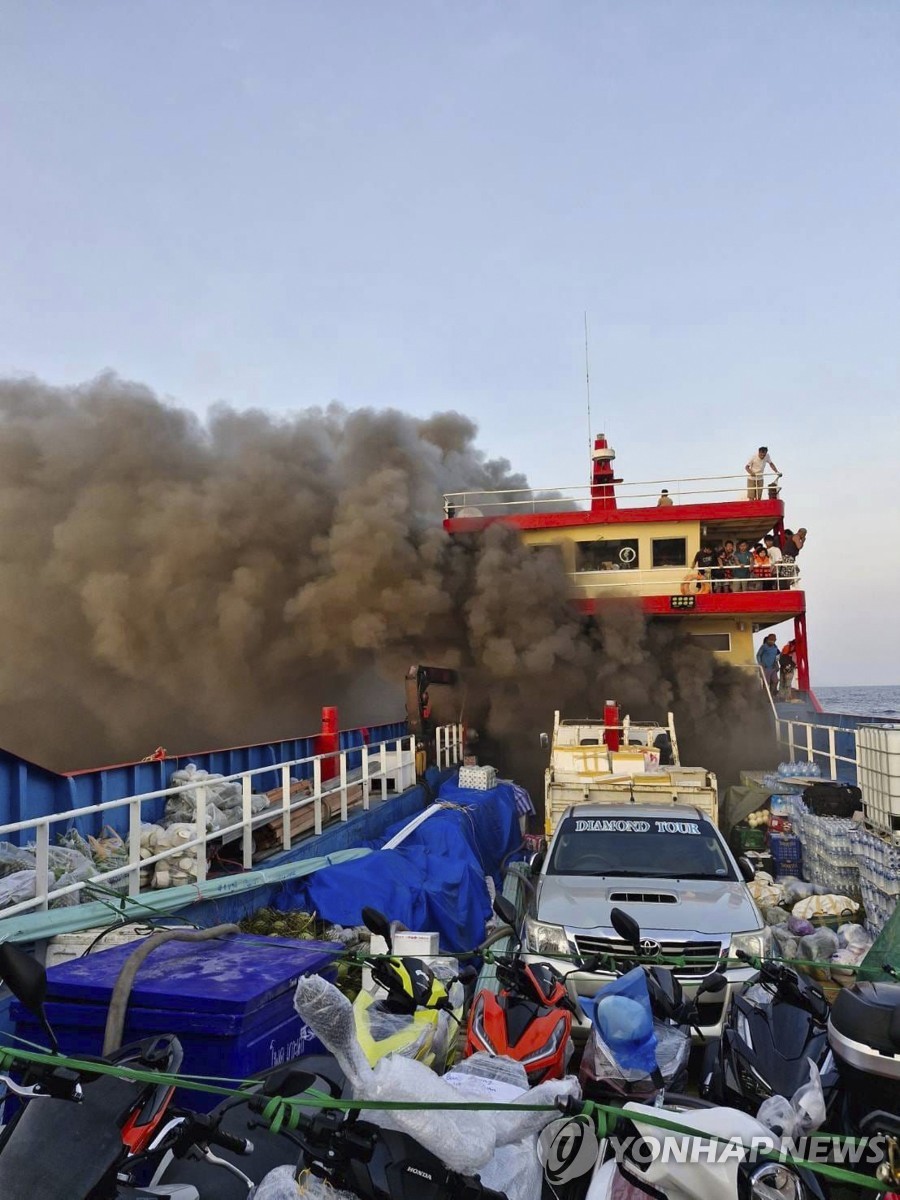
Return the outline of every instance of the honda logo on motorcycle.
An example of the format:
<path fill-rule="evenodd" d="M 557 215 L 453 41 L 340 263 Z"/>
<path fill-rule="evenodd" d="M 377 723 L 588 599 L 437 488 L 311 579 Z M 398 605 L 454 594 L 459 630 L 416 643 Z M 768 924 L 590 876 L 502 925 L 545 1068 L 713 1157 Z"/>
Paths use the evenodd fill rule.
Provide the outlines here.
<path fill-rule="evenodd" d="M 641 957 L 646 958 L 659 958 L 662 952 L 662 948 L 659 942 L 649 939 L 645 939 L 640 942 L 640 949 Z"/>

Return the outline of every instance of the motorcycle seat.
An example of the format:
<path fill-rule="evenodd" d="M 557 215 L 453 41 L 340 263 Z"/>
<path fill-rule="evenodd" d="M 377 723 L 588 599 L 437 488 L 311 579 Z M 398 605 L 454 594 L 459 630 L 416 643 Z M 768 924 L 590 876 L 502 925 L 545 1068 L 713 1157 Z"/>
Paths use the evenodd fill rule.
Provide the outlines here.
<path fill-rule="evenodd" d="M 833 1028 L 844 1037 L 867 1046 L 880 1054 L 891 1056 L 900 1053 L 900 984 L 862 982 L 838 992 L 831 1009 L 830 1021 Z"/>

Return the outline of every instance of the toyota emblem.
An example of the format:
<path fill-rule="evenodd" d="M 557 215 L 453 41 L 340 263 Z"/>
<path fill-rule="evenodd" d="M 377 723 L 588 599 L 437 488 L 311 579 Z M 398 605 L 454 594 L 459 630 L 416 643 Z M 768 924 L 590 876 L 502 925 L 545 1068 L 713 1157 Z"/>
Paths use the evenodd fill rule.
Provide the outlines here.
<path fill-rule="evenodd" d="M 656 941 L 648 939 L 643 939 L 640 944 L 641 958 L 659 958 L 662 952 L 661 944 Z"/>

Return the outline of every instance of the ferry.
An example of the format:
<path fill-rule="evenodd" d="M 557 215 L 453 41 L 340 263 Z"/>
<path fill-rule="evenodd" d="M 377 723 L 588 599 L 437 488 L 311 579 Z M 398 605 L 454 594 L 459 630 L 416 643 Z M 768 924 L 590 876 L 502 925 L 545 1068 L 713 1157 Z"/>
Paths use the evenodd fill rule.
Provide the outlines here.
<path fill-rule="evenodd" d="M 785 508 L 779 481 L 760 489 L 740 476 L 701 477 L 628 483 L 614 474 L 615 452 L 601 433 L 593 445 L 590 486 L 544 491 L 463 492 L 445 495 L 445 530 L 452 535 L 479 532 L 496 521 L 513 527 L 536 553 L 554 555 L 570 579 L 573 603 L 587 617 L 614 600 L 638 601 L 649 621 L 676 622 L 697 641 L 725 662 L 757 675 L 753 634 L 792 620 L 796 663 L 796 700 L 818 708 L 810 689 L 805 596 L 797 569 L 779 576 L 733 578 L 731 569 L 695 566 L 704 548 L 758 544 L 770 533 L 782 548 L 785 540 Z"/>
<path fill-rule="evenodd" d="M 79 954 L 101 929 L 121 924 L 134 913 L 183 915 L 201 925 L 245 916 L 327 865 L 359 859 L 405 820 L 414 828 L 436 789 L 460 767 L 466 754 L 463 725 L 433 726 L 427 690 L 456 682 L 452 671 L 412 666 L 407 679 L 407 711 L 391 723 L 340 730 L 336 709 L 323 709 L 321 730 L 293 739 L 171 757 L 161 750 L 144 761 L 60 774 L 0 749 L 0 937 L 44 948 L 51 937 L 72 936 Z M 788 573 L 745 580 L 701 565 L 702 547 L 786 538 L 786 513 L 780 477 L 760 488 L 735 475 L 627 482 L 614 473 L 615 452 L 602 433 L 594 440 L 590 482 L 584 488 L 455 493 L 444 496 L 443 527 L 449 536 L 478 534 L 496 521 L 512 527 L 536 554 L 552 555 L 569 577 L 572 604 L 588 621 L 603 605 L 637 602 L 650 622 L 675 622 L 718 658 L 746 673 L 748 690 L 762 688 L 753 635 L 790 622 L 797 671 L 790 698 L 770 698 L 774 733 L 787 759 L 811 762 L 825 778 L 869 784 L 883 835 L 896 838 L 900 829 L 900 732 L 888 722 L 823 711 L 811 687 L 802 562 Z M 70 876 L 50 869 L 61 834 L 100 838 L 111 830 L 117 856 L 108 871 Z M 193 798 L 193 823 L 176 843 L 146 844 L 141 825 L 159 820 L 168 801 L 187 793 Z M 215 785 L 235 788 L 237 799 L 225 825 L 211 828 L 205 818 Z M 36 881 L 18 895 L 10 887 L 18 849 L 32 846 Z M 872 728 L 880 735 L 881 765 L 872 773 Z"/>

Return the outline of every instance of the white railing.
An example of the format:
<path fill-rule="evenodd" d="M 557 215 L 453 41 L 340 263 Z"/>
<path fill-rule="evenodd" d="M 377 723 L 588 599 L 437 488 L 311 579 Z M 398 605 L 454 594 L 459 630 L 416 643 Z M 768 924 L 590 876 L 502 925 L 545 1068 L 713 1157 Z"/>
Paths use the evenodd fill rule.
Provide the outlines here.
<path fill-rule="evenodd" d="M 702 503 L 714 497 L 721 501 L 748 500 L 752 490 L 754 499 L 778 499 L 780 492 L 780 481 L 768 475 L 761 485 L 759 497 L 748 485 L 747 474 L 737 474 L 621 482 L 611 485 L 599 485 L 613 488 L 618 503 L 623 507 L 649 507 L 657 504 L 664 488 L 675 506 L 686 503 Z M 445 516 L 478 516 L 479 512 L 465 512 L 466 509 L 477 509 L 484 516 L 524 513 L 542 513 L 590 508 L 592 497 L 591 485 L 572 487 L 530 489 L 473 490 L 444 494 Z"/>
<path fill-rule="evenodd" d="M 0 920 L 22 912 L 47 909 L 51 902 L 97 885 L 106 889 L 114 880 L 126 879 L 128 896 L 141 895 L 141 873 L 165 860 L 190 855 L 195 859 L 190 876 L 199 883 L 207 878 L 207 847 L 240 839 L 242 866 L 247 871 L 253 866 L 253 833 L 262 826 L 279 823 L 282 848 L 287 851 L 292 845 L 292 817 L 302 810 L 312 810 L 311 829 L 304 827 L 298 835 L 319 834 L 332 817 L 330 802 L 339 800 L 338 820 L 347 822 L 349 809 L 357 805 L 368 811 L 373 791 L 401 793 L 416 782 L 416 749 L 414 736 L 404 737 L 254 768 L 212 780 L 202 780 L 0 826 L 0 841 L 9 841 L 11 835 L 25 833 L 32 839 L 35 858 L 35 896 L 0 910 Z M 86 880 L 59 887 L 51 886 L 49 867 L 53 833 L 65 831 L 75 821 L 124 811 L 128 816 L 127 865 L 97 873 Z M 196 810 L 193 838 L 146 858 L 141 858 L 142 808 L 154 802 L 192 793 Z M 208 787 L 210 783 L 239 782 L 242 794 L 241 819 L 224 828 L 207 830 Z M 280 771 L 280 798 L 263 811 L 252 813 L 253 777 Z M 453 765 L 461 756 L 461 726 L 448 726 L 436 730 L 445 766 Z M 303 778 L 312 786 L 309 794 L 296 795 L 295 784 Z M 323 779 L 324 763 L 333 763 L 333 778 Z M 360 768 L 349 769 L 349 757 L 360 756 Z"/>
<path fill-rule="evenodd" d="M 641 595 L 681 595 L 683 583 L 687 594 L 693 594 L 698 590 L 691 583 L 700 583 L 706 593 L 727 594 L 755 594 L 789 590 L 800 586 L 800 574 L 789 577 L 774 576 L 769 579 L 734 579 L 711 577 L 707 571 L 699 572 L 688 566 L 674 567 L 640 568 L 615 567 L 611 569 L 583 570 L 568 573 L 573 591 L 593 596 L 597 591 L 616 590 L 624 594 Z"/>
<path fill-rule="evenodd" d="M 776 728 L 779 744 L 787 748 L 789 761 L 804 761 L 815 762 L 822 758 L 827 762 L 829 778 L 837 778 L 839 762 L 852 768 L 855 779 L 858 767 L 858 760 L 856 750 L 856 729 L 776 717 Z M 838 754 L 836 750 L 836 738 L 838 734 L 852 738 L 853 752 L 851 756 Z M 826 747 L 815 746 L 815 731 L 824 731 Z"/>
<path fill-rule="evenodd" d="M 464 726 L 460 724 L 453 724 L 436 728 L 436 764 L 440 770 L 456 764 L 462 760 L 463 754 Z"/>

